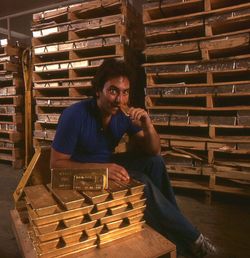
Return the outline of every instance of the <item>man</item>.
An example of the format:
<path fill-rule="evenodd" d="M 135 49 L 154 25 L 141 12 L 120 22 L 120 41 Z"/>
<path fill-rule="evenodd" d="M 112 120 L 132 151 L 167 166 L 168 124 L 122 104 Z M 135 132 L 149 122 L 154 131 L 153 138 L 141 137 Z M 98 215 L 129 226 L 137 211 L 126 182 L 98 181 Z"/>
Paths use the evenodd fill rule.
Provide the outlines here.
<path fill-rule="evenodd" d="M 175 198 L 166 170 L 164 162 L 160 156 L 160 140 L 148 114 L 144 109 L 138 108 L 128 108 L 130 85 L 130 74 L 125 64 L 114 59 L 103 61 L 93 81 L 93 86 L 95 93 L 93 99 L 85 100 L 75 104 L 64 110 L 59 121 L 55 138 L 52 145 L 51 160 L 51 167 L 86 168 L 108 168 L 110 180 L 123 181 L 127 181 L 131 176 L 145 183 L 145 194 L 147 198 L 147 205 L 145 216 L 147 223 L 174 242 L 177 246 L 178 251 L 190 257 L 203 257 L 207 254 L 214 254 L 216 251 L 215 247 L 183 216 L 178 207 Z M 117 155 L 113 154 L 114 149 L 117 145 L 122 137 L 126 132 L 129 135 L 132 146 L 137 149 L 137 153 Z M 121 110 L 127 109 L 125 112 Z"/>

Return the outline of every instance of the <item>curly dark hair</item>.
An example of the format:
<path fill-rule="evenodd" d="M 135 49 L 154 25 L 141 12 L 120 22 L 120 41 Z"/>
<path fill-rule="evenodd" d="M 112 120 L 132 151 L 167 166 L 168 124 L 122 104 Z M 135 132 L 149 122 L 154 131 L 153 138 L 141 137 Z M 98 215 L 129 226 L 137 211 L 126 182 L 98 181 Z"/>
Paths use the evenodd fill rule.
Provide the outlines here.
<path fill-rule="evenodd" d="M 120 60 L 114 59 L 105 59 L 101 65 L 99 67 L 95 76 L 92 81 L 93 91 L 95 97 L 96 92 L 101 91 L 102 91 L 103 88 L 105 83 L 109 80 L 117 77 L 122 76 L 127 77 L 131 84 L 130 72 L 128 67 L 125 63 L 125 62 Z"/>

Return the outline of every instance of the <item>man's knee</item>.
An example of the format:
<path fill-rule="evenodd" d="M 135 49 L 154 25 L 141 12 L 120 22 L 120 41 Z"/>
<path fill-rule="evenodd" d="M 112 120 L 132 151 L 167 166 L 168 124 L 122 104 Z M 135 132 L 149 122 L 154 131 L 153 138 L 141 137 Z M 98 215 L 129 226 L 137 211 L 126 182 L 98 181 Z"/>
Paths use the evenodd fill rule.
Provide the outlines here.
<path fill-rule="evenodd" d="M 162 169 L 163 167 L 165 170 L 165 162 L 163 158 L 159 155 L 153 155 L 155 156 L 150 156 L 148 160 L 149 164 L 154 167 L 157 167 L 158 169 L 158 167 Z"/>

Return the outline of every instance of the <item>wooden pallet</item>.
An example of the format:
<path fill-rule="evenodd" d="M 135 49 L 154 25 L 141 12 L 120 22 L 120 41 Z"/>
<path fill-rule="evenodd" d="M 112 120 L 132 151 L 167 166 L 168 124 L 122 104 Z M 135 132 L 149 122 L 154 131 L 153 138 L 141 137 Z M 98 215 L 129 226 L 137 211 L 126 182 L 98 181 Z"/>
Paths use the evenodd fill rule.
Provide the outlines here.
<path fill-rule="evenodd" d="M 203 11 L 204 8 L 203 1 L 199 0 L 189 0 L 184 2 L 179 0 L 180 1 L 176 0 L 177 1 L 162 1 L 159 3 L 155 1 L 155 2 L 144 4 L 143 22 L 145 23 L 150 21 L 167 17 L 170 17 L 182 15 Z"/>
<path fill-rule="evenodd" d="M 1 105 L 0 108 L 0 114 L 4 114 L 5 115 L 18 113 L 20 112 L 20 108 L 15 106 L 9 105 Z"/>
<path fill-rule="evenodd" d="M 0 44 L 0 56 L 1 58 L 7 56 L 19 56 L 20 54 L 20 48 L 7 44 L 8 45 L 1 46 Z"/>
<path fill-rule="evenodd" d="M 53 140 L 55 136 L 55 132 L 57 131 L 53 130 L 34 130 L 34 138 L 37 139 L 44 140 L 53 141 Z"/>
<path fill-rule="evenodd" d="M 51 64 L 51 66 L 47 65 L 43 65 L 39 66 L 38 71 L 33 72 L 33 78 L 34 82 L 35 82 L 43 80 L 49 81 L 47 80 L 52 80 L 59 79 L 57 80 L 73 79 L 77 79 L 77 77 L 87 77 L 92 76 L 95 74 L 96 70 L 100 65 L 103 61 L 104 59 L 94 60 L 96 59 L 88 60 L 83 60 L 62 62 L 62 63 Z M 45 67 L 45 70 L 42 69 Z"/>
<path fill-rule="evenodd" d="M 17 65 L 7 61 L 2 61 L 0 64 L 0 73 L 15 72 L 19 71 L 18 70 L 18 66 Z"/>
<path fill-rule="evenodd" d="M 12 106 L 21 106 L 23 102 L 23 96 L 19 95 L 17 96 L 0 96 L 0 103 L 2 107 L 2 105 L 7 106 L 5 105 Z"/>
<path fill-rule="evenodd" d="M 6 123 L 10 122 L 8 123 L 22 124 L 23 120 L 23 117 L 21 113 L 0 113 L 0 123 L 3 122 L 1 123 Z"/>
<path fill-rule="evenodd" d="M 0 90 L 0 96 L 10 96 L 19 95 L 23 92 L 23 88 L 14 86 L 10 86 L 8 87 L 1 87 Z"/>
<path fill-rule="evenodd" d="M 40 25 L 38 28 L 34 27 L 32 28 L 33 34 L 32 45 L 34 46 L 52 43 L 55 42 L 65 42 L 73 39 L 80 38 L 76 36 L 76 35 L 83 31 L 96 28 L 102 28 L 100 27 L 116 24 L 123 24 L 124 16 L 120 14 L 116 15 L 105 17 L 100 22 L 100 18 L 82 20 L 78 20 L 71 22 L 61 23 L 57 25 L 46 25 L 41 28 L 40 29 Z M 75 32 L 74 36 L 68 32 L 73 31 Z M 104 34 L 99 32 L 98 34 Z"/>
<path fill-rule="evenodd" d="M 16 73 L 12 72 L 13 73 L 8 72 L 4 72 L 6 73 L 0 74 L 0 85 L 1 87 L 14 86 L 19 87 L 23 86 L 23 82 L 21 77 Z"/>
<path fill-rule="evenodd" d="M 153 8 L 156 15 L 157 16 L 149 18 L 150 6 L 148 10 L 146 4 L 144 7 L 144 16 L 147 21 L 144 22 L 145 26 L 145 32 L 147 43 L 151 43 L 165 41 L 177 40 L 216 35 L 242 30 L 249 29 L 249 15 L 250 11 L 249 6 L 249 2 L 237 5 L 213 10 L 211 10 L 205 5 L 205 10 L 203 11 L 201 7 L 192 9 L 193 13 L 185 13 L 185 11 L 178 13 L 172 12 L 176 16 L 169 17 L 167 14 L 165 17 L 161 4 Z M 177 8 L 178 4 L 170 5 L 165 5 L 166 9 L 170 11 L 173 8 Z M 184 3 L 184 5 L 192 4 L 191 0 Z M 179 6 L 183 5 L 182 2 Z M 232 18 L 232 13 L 234 14 Z"/>
<path fill-rule="evenodd" d="M 89 87 L 91 86 L 91 82 L 93 78 L 93 76 L 87 76 L 85 77 L 81 77 L 68 79 L 66 78 L 61 80 L 61 79 L 42 80 L 37 80 L 34 84 L 34 89 L 42 88 L 59 87 L 63 86 L 66 87 Z"/>
<path fill-rule="evenodd" d="M 153 86 L 148 85 L 146 89 L 146 95 L 150 97 L 157 98 L 172 97 L 177 96 L 175 97 L 196 96 L 202 96 L 204 97 L 210 95 L 218 97 L 223 96 L 241 96 L 249 93 L 249 87 L 250 83 L 247 81 L 239 81 L 237 82 L 220 83 L 202 84 L 180 84 L 182 85 L 174 84 L 161 84 Z"/>
<path fill-rule="evenodd" d="M 23 124 L 21 123 L 9 122 L 3 121 L 5 122 L 1 121 L 0 122 L 0 131 L 23 131 Z M 1 115 L 0 118 L 1 120 Z"/>
<path fill-rule="evenodd" d="M 217 192 L 228 193 L 246 196 L 250 197 L 249 185 L 249 181 L 243 181 L 245 180 L 238 181 L 232 180 L 234 179 L 226 178 L 224 177 L 226 173 L 225 173 L 221 178 L 219 173 L 215 174 L 213 174 L 204 176 L 186 175 L 170 175 L 171 177 L 171 182 L 173 186 L 173 187 L 177 188 L 190 189 L 194 189 L 211 192 Z"/>
<path fill-rule="evenodd" d="M 99 1 L 88 1 L 75 6 L 76 7 L 71 7 L 69 11 L 69 16 L 71 20 L 84 19 L 96 18 L 114 15 L 122 13 L 122 14 L 127 15 L 127 8 L 129 7 L 129 3 L 125 1 L 121 0 L 106 0 L 102 1 L 98 0 Z"/>
<path fill-rule="evenodd" d="M 125 40 L 124 38 L 119 35 L 101 35 L 97 37 L 93 38 L 76 40 L 63 43 L 59 43 L 37 46 L 34 50 L 35 57 L 34 62 L 36 64 L 42 63 L 42 62 L 51 60 L 61 60 L 74 59 L 82 57 L 91 57 L 99 55 L 103 56 L 106 52 L 110 55 L 111 53 L 119 56 L 123 54 L 122 49 L 121 49 Z M 111 48 L 114 48 L 113 52 L 112 52 Z M 100 50 L 104 51 L 102 54 Z"/>
<path fill-rule="evenodd" d="M 5 140 L 12 141 L 10 142 L 16 143 L 20 141 L 21 139 L 22 141 L 23 136 L 21 132 L 13 131 L 2 131 L 1 129 L 0 134 L 0 141 Z"/>
<path fill-rule="evenodd" d="M 144 52 L 146 56 L 145 72 L 147 77 L 146 106 L 155 126 L 160 134 L 162 150 L 166 154 L 167 166 L 172 173 L 178 175 L 175 184 L 180 187 L 208 190 L 211 185 L 214 191 L 240 193 L 241 185 L 230 185 L 232 180 L 237 180 L 241 178 L 249 180 L 247 174 L 249 161 L 249 100 L 249 49 L 248 45 L 249 33 L 250 6 L 249 1 L 241 0 L 232 2 L 212 0 L 203 1 L 193 0 L 183 1 L 175 0 L 164 1 L 155 1 L 145 4 L 143 12 L 147 47 Z M 218 171 L 223 172 L 210 180 Z M 179 149 L 173 154 L 172 149 Z M 186 173 L 191 178 L 185 178 Z M 216 171 L 215 166 L 221 168 Z M 244 192 L 244 185 L 241 190 Z"/>
<path fill-rule="evenodd" d="M 0 162 L 6 164 L 11 164 L 13 168 L 22 168 L 24 163 L 23 157 L 23 153 L 22 148 L 10 147 L 0 147 Z M 1 138 L 0 141 L 1 143 Z M 1 132 L 0 134 L 1 136 Z"/>
<path fill-rule="evenodd" d="M 49 98 L 37 98 L 36 101 L 36 105 L 40 107 L 63 107 L 63 108 L 73 104 L 81 100 L 81 98 L 79 97 L 70 98 L 66 97 L 65 98 L 61 97 L 51 97 Z"/>
<path fill-rule="evenodd" d="M 166 60 L 172 61 L 187 60 L 209 60 L 219 58 L 249 54 L 248 42 L 249 40 L 249 29 L 244 32 L 237 32 L 229 33 L 222 35 L 214 36 L 210 37 L 194 38 L 186 40 L 180 40 L 169 42 L 165 42 L 152 44 L 148 44 L 144 52 L 146 56 L 147 62 L 158 62 Z"/>

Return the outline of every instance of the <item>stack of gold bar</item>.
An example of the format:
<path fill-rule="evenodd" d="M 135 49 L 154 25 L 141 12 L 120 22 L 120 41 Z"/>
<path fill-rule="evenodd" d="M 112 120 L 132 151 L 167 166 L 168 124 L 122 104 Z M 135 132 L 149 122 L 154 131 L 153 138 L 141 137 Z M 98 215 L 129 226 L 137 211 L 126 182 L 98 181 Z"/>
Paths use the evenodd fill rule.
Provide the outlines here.
<path fill-rule="evenodd" d="M 109 187 L 107 190 L 95 191 L 80 191 L 70 190 L 52 189 L 51 185 L 41 185 L 27 186 L 24 191 L 30 225 L 29 230 L 29 234 L 31 238 L 38 257 L 58 257 L 72 255 L 80 252 L 82 253 L 91 251 L 97 247 L 101 247 L 121 238 L 130 236 L 132 234 L 142 230 L 144 222 L 143 218 L 146 200 L 143 193 L 144 185 L 136 180 L 131 179 L 128 183 L 118 183 L 114 181 L 109 181 Z"/>

